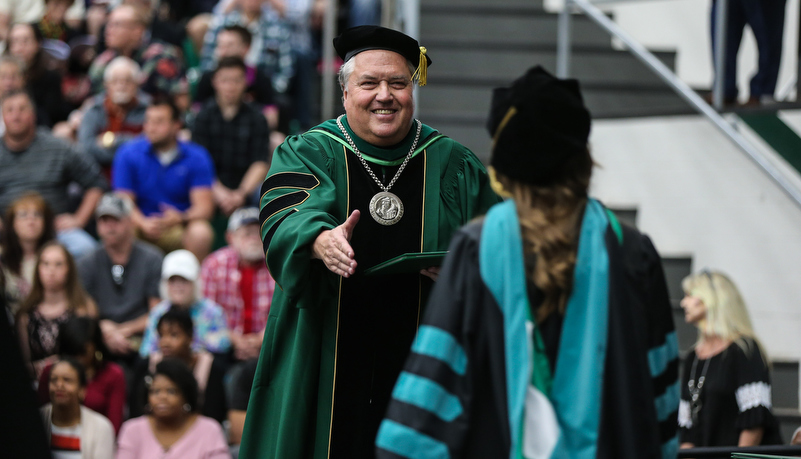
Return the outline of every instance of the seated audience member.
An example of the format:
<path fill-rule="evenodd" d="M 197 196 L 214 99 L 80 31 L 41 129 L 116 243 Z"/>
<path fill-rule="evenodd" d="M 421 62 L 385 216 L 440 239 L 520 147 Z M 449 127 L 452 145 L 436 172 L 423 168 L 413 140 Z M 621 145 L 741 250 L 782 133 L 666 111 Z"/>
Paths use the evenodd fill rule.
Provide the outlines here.
<path fill-rule="evenodd" d="M 180 48 L 186 36 L 186 32 L 182 26 L 182 19 L 176 15 L 177 11 L 174 7 L 177 2 L 174 0 L 161 1 L 145 0 L 124 0 L 123 3 L 135 6 L 141 8 L 145 13 L 148 20 L 148 27 L 147 31 L 151 37 L 151 41 L 158 41 L 163 43 L 167 43 L 176 47 Z M 178 0 L 182 3 L 186 0 Z"/>
<path fill-rule="evenodd" d="M 184 56 L 185 64 L 187 68 L 187 79 L 190 86 L 193 101 L 196 101 L 197 88 L 200 78 L 200 54 L 203 44 L 203 40 L 207 31 L 212 15 L 207 13 L 203 13 L 194 17 L 187 22 L 185 27 L 186 37 L 182 45 Z"/>
<path fill-rule="evenodd" d="M 128 420 L 123 424 L 118 440 L 118 448 L 116 459 L 150 459 L 156 457 L 163 459 L 221 459 L 230 458 L 224 434 L 219 423 L 207 417 L 197 414 L 198 404 L 198 390 L 197 383 L 192 373 L 183 362 L 175 359 L 165 359 L 156 366 L 156 370 L 148 391 L 149 414 Z"/>
<path fill-rule="evenodd" d="M 263 108 L 265 115 L 269 120 L 271 129 L 277 129 L 278 111 L 275 100 L 270 75 L 254 66 L 246 66 L 246 82 L 245 101 L 254 103 Z M 229 25 L 220 30 L 218 34 L 216 47 L 214 53 L 218 65 L 222 59 L 230 57 L 237 57 L 244 60 L 251 48 L 252 35 L 246 28 L 240 25 Z M 212 81 L 215 70 L 208 70 L 202 75 L 198 84 L 195 101 L 203 103 L 215 97 L 215 90 Z"/>
<path fill-rule="evenodd" d="M 36 191 L 25 194 L 10 204 L 6 210 L 3 222 L 2 243 L 0 247 L 0 265 L 5 276 L 5 294 L 12 317 L 16 315 L 23 300 L 29 293 L 33 281 L 38 251 L 45 243 L 55 238 L 54 215 L 44 200 Z"/>
<path fill-rule="evenodd" d="M 87 378 L 83 367 L 76 359 L 64 358 L 54 365 L 50 373 L 49 383 L 50 403 L 41 408 L 41 412 L 51 449 L 55 458 L 66 457 L 77 457 L 89 459 L 107 459 L 113 457 L 115 433 L 111 422 L 102 415 L 82 405 L 87 389 Z"/>
<path fill-rule="evenodd" d="M 229 245 L 214 252 L 203 262 L 201 270 L 201 282 L 204 297 L 222 306 L 227 316 L 235 360 L 244 360 L 258 358 L 265 329 L 275 284 L 264 261 L 264 256 L 259 228 L 259 212 L 257 208 L 243 208 L 234 212 L 229 220 L 225 239 Z"/>
<path fill-rule="evenodd" d="M 229 442 L 232 446 L 232 451 L 238 452 L 242 437 L 247 409 L 258 363 L 258 359 L 252 359 L 230 369 L 226 381 L 226 399 L 228 406 L 228 412 L 227 417 L 229 424 Z"/>
<path fill-rule="evenodd" d="M 58 238 L 76 257 L 96 247 L 96 242 L 83 229 L 89 220 L 106 184 L 95 161 L 91 157 L 72 148 L 64 141 L 56 138 L 44 130 L 37 130 L 35 109 L 31 97 L 23 91 L 14 91 L 0 100 L 0 107 L 6 128 L 0 144 L 0 181 L 3 185 L 0 189 L 0 210 L 5 210 L 9 203 L 26 191 L 38 191 L 56 214 L 55 223 Z M 82 199 L 77 209 L 72 212 L 68 187 L 74 181 L 84 189 Z"/>
<path fill-rule="evenodd" d="M 16 56 L 7 54 L 0 57 L 0 99 L 4 97 L 11 92 L 24 89 L 25 85 L 25 62 L 20 58 Z"/>
<path fill-rule="evenodd" d="M 6 53 L 21 59 L 26 65 L 25 78 L 26 85 L 33 96 L 36 105 L 47 120 L 46 125 L 51 126 L 55 123 L 65 120 L 69 111 L 69 107 L 65 101 L 61 91 L 62 79 L 58 72 L 48 68 L 45 52 L 42 48 L 42 43 L 45 38 L 37 27 L 31 24 L 19 23 L 12 26 L 7 43 Z"/>
<path fill-rule="evenodd" d="M 0 100 L 4 99 L 7 95 L 13 92 L 25 90 L 26 85 L 26 76 L 25 78 L 26 68 L 25 63 L 20 59 L 11 55 L 3 55 L 0 59 Z M 37 116 L 34 122 L 41 126 L 50 126 L 50 121 L 46 111 L 41 109 L 34 99 L 34 106 L 37 112 Z M 0 134 L 4 132 L 6 123 L 0 122 Z"/>
<path fill-rule="evenodd" d="M 226 416 L 226 403 L 223 382 L 225 371 L 224 365 L 209 352 L 203 349 L 193 350 L 191 345 L 194 334 L 194 325 L 188 311 L 175 307 L 169 310 L 160 318 L 157 326 L 158 334 L 158 350 L 150 354 L 149 358 L 139 362 L 135 375 L 129 403 L 130 417 L 142 416 L 147 400 L 147 381 L 151 381 L 157 365 L 165 358 L 173 358 L 182 361 L 193 373 L 198 385 L 198 408 L 202 414 L 222 423 Z"/>
<path fill-rule="evenodd" d="M 104 340 L 115 360 L 122 360 L 130 364 L 137 354 L 146 325 L 149 311 L 159 302 L 159 287 L 163 255 L 156 247 L 136 239 L 134 226 L 131 219 L 132 205 L 128 198 L 108 192 L 102 198 L 95 212 L 98 232 L 102 245 L 79 260 L 76 266 L 85 289 L 97 303 Z"/>
<path fill-rule="evenodd" d="M 198 114 L 192 133 L 192 139 L 208 151 L 213 161 L 217 177 L 212 188 L 214 202 L 225 215 L 229 215 L 238 208 L 250 204 L 255 204 L 257 200 L 255 193 L 263 181 L 269 168 L 270 152 L 270 136 L 269 129 L 264 117 L 256 107 L 244 102 L 243 98 L 246 82 L 246 71 L 244 61 L 235 57 L 222 59 L 214 73 L 213 82 L 216 92 L 215 98 L 208 101 Z"/>
<path fill-rule="evenodd" d="M 214 17 L 209 27 L 201 57 L 201 65 L 204 70 L 212 70 L 215 65 L 215 49 L 218 44 L 217 36 L 226 26 L 235 25 L 243 26 L 251 32 L 252 40 L 251 45 L 245 59 L 246 63 L 261 69 L 271 77 L 273 89 L 278 94 L 286 94 L 293 72 L 294 59 L 292 54 L 289 25 L 274 12 L 262 7 L 267 0 L 244 0 L 233 3 L 234 8 L 228 12 Z"/>
<path fill-rule="evenodd" d="M 85 102 L 91 95 L 91 83 L 88 73 L 90 67 L 96 55 L 94 47 L 95 43 L 95 38 L 90 36 L 85 36 L 74 40 L 71 44 L 71 51 L 66 64 L 66 70 L 63 76 L 62 85 L 62 91 L 65 100 L 73 111 L 80 109 Z M 78 124 L 77 122 L 73 127 L 74 131 L 77 132 Z M 67 120 L 72 122 L 72 111 Z"/>
<path fill-rule="evenodd" d="M 104 34 L 107 49 L 98 55 L 89 70 L 93 93 L 98 93 L 102 90 L 105 68 L 114 58 L 121 55 L 129 57 L 139 64 L 143 72 L 142 90 L 152 95 L 159 93 L 174 95 L 186 90 L 185 70 L 179 49 L 174 46 L 149 39 L 146 34 L 149 19 L 146 12 L 134 5 L 122 4 L 115 7 L 109 15 Z"/>
<path fill-rule="evenodd" d="M 6 40 L 11 24 L 18 23 L 34 23 L 41 20 L 46 10 L 45 0 L 17 0 L 13 1 L 6 1 L 0 2 L 0 40 Z M 85 13 L 85 3 L 79 0 L 75 0 L 64 14 L 66 21 L 74 27 L 79 24 Z"/>
<path fill-rule="evenodd" d="M 178 250 L 165 255 L 162 267 L 162 296 L 164 300 L 151 310 L 139 354 L 145 358 L 158 349 L 158 339 L 157 324 L 162 315 L 172 307 L 176 307 L 188 310 L 195 325 L 192 349 L 203 349 L 216 354 L 228 352 L 231 346 L 224 310 L 211 300 L 201 297 L 198 280 L 200 267 L 196 257 L 190 251 Z"/>
<path fill-rule="evenodd" d="M 141 72 L 138 64 L 126 56 L 118 56 L 106 68 L 104 76 L 104 84 L 106 91 L 94 99 L 94 103 L 85 110 L 78 132 L 78 141 L 82 149 L 91 154 L 102 168 L 109 170 L 115 154 L 120 145 L 142 132 L 145 111 L 147 107 L 148 97 L 143 93 L 137 95 Z"/>
<path fill-rule="evenodd" d="M 72 39 L 79 35 L 80 32 L 67 23 L 67 12 L 74 3 L 85 3 L 80 0 L 76 2 L 72 0 L 45 0 L 45 9 L 43 18 L 35 25 L 45 39 L 56 40 L 67 43 Z M 13 27 L 11 33 L 13 35 Z"/>
<path fill-rule="evenodd" d="M 293 117 L 298 123 L 302 133 L 314 126 L 312 119 L 312 100 L 317 72 L 317 63 L 319 59 L 319 51 L 315 42 L 319 43 L 319 39 L 315 39 L 315 35 L 321 31 L 328 0 L 292 0 L 285 2 L 272 2 L 267 6 L 276 10 L 290 24 L 292 49 L 294 54 L 295 66 L 294 75 L 290 85 L 289 94 L 293 101 Z"/>
<path fill-rule="evenodd" d="M 94 39 L 95 43 L 101 39 L 103 34 L 103 28 L 107 22 L 108 16 L 108 1 L 102 1 L 92 0 L 90 5 L 87 4 L 85 20 L 85 30 L 88 36 Z"/>
<path fill-rule="evenodd" d="M 73 258 L 61 244 L 52 241 L 45 244 L 40 250 L 31 291 L 22 304 L 17 321 L 18 334 L 25 358 L 31 363 L 37 379 L 45 366 L 53 361 L 57 352 L 59 326 L 73 316 L 97 316 L 97 307 L 80 284 Z"/>
<path fill-rule="evenodd" d="M 142 238 L 154 243 L 167 252 L 183 247 L 193 253 L 202 260 L 210 251 L 214 235 L 209 221 L 215 209 L 211 191 L 215 175 L 211 158 L 205 149 L 194 143 L 178 141 L 177 135 L 181 128 L 180 113 L 175 104 L 165 98 L 158 98 L 145 110 L 144 135 L 121 146 L 118 150 L 113 163 L 113 183 L 116 190 L 131 197 L 136 205 L 133 212 L 133 221 Z"/>
<path fill-rule="evenodd" d="M 85 395 L 81 404 L 107 418 L 112 424 L 116 433 L 122 424 L 126 400 L 126 385 L 124 373 L 120 366 L 107 360 L 108 354 L 97 319 L 86 317 L 73 317 L 62 324 L 59 330 L 58 345 L 60 358 L 69 358 L 81 363 L 86 373 Z M 38 389 L 40 399 L 43 404 L 51 402 L 49 382 L 53 366 L 47 366 L 40 377 Z"/>

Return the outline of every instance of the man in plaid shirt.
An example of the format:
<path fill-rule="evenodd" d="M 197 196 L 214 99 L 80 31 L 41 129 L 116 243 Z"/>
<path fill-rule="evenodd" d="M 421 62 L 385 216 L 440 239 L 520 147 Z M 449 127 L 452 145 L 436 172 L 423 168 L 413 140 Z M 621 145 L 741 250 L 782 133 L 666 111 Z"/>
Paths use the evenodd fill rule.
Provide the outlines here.
<path fill-rule="evenodd" d="M 286 94 L 291 79 L 294 74 L 294 58 L 292 52 L 291 31 L 288 23 L 282 19 L 272 9 L 262 8 L 264 0 L 245 0 L 238 3 L 234 9 L 226 13 L 214 16 L 205 37 L 201 58 L 201 68 L 205 71 L 212 70 L 215 64 L 214 57 L 214 51 L 217 44 L 217 35 L 225 26 L 234 25 L 240 25 L 248 29 L 252 35 L 252 43 L 245 60 L 248 65 L 255 66 L 269 74 L 272 80 L 273 88 L 277 94 Z"/>
<path fill-rule="evenodd" d="M 201 282 L 204 296 L 222 306 L 227 316 L 234 356 L 238 360 L 245 360 L 258 357 L 260 350 L 270 306 L 275 287 L 275 283 L 265 264 L 259 229 L 259 210 L 252 207 L 237 210 L 230 216 L 226 237 L 229 245 L 214 252 L 205 259 L 201 268 Z"/>

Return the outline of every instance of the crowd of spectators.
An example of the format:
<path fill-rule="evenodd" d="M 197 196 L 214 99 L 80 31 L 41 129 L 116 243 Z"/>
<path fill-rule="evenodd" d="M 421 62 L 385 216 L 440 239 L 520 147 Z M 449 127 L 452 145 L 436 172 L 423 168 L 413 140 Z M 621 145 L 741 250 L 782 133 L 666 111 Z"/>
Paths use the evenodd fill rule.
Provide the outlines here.
<path fill-rule="evenodd" d="M 42 419 L 52 451 L 70 457 L 138 457 L 226 457 L 236 452 L 275 284 L 266 267 L 258 223 L 258 191 L 268 169 L 273 149 L 288 135 L 313 126 L 311 100 L 317 57 L 315 33 L 327 0 L 25 0 L 0 1 L 0 265 L 4 277 L 4 313 L 13 324 L 29 373 L 30 384 L 38 390 Z"/>
<path fill-rule="evenodd" d="M 38 390 L 43 426 L 51 447 L 60 457 L 137 458 L 223 458 L 235 455 L 242 435 L 247 405 L 276 284 L 265 264 L 259 222 L 259 188 L 269 168 L 272 151 L 287 135 L 311 127 L 312 78 L 317 58 L 313 30 L 320 25 L 326 0 L 0 0 L 0 259 L 4 315 L 13 323 L 32 386 Z M 350 0 L 352 24 L 377 21 L 377 0 Z M 701 445 L 698 423 L 685 400 L 683 435 Z M 714 299 L 704 299 L 713 311 L 718 293 L 712 288 Z M 691 288 L 688 297 L 700 294 Z"/>
<path fill-rule="evenodd" d="M 57 240 L 53 213 L 42 195 L 30 191 L 10 205 L 4 221 L 7 229 L 2 260 L 6 281 L 7 316 L 13 316 L 24 360 L 28 363 L 31 382 L 38 390 L 45 427 L 53 451 L 82 453 L 84 457 L 111 457 L 108 451 L 117 445 L 117 457 L 150 457 L 159 449 L 170 457 L 228 457 L 240 441 L 247 404 L 275 284 L 264 263 L 258 224 L 258 210 L 254 207 L 242 207 L 231 214 L 225 239 L 230 245 L 214 251 L 201 263 L 192 252 L 181 248 L 168 253 L 137 237 L 133 218 L 135 206 L 127 194 L 108 192 L 101 197 L 93 214 L 100 244 L 76 261 L 67 248 Z M 185 456 L 200 451 L 217 455 Z"/>

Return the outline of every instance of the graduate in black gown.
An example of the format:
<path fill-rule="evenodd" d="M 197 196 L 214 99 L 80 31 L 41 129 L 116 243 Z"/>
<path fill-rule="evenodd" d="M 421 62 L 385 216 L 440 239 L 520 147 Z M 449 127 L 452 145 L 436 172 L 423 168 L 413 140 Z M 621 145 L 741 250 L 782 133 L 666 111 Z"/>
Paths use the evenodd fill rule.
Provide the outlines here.
<path fill-rule="evenodd" d="M 4 293 L 0 295 L 0 367 L 3 371 L 3 376 L 0 381 L 0 412 L 5 414 L 0 421 L 0 442 L 3 446 L 3 457 L 23 457 L 35 459 L 51 458 L 46 435 L 38 408 L 38 403 L 19 346 L 19 340 L 14 335 Z M 0 269 L 0 293 L 5 291 L 5 279 Z"/>
<path fill-rule="evenodd" d="M 488 126 L 493 139 L 490 175 L 495 191 L 511 199 L 492 207 L 484 218 L 465 226 L 454 237 L 407 361 L 395 387 L 376 441 L 378 458 L 425 457 L 476 458 L 676 458 L 678 447 L 676 418 L 679 398 L 677 342 L 660 258 L 647 236 L 620 224 L 611 212 L 587 194 L 593 163 L 587 145 L 591 120 L 575 80 L 558 80 L 538 66 L 514 82 L 511 88 L 496 88 Z"/>

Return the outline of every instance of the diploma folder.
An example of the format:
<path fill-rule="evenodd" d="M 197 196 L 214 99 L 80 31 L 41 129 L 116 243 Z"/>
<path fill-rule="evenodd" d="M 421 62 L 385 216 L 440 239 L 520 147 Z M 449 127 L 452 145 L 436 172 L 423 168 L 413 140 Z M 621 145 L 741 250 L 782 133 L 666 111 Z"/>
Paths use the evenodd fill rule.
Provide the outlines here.
<path fill-rule="evenodd" d="M 404 273 L 416 273 L 425 268 L 441 266 L 447 251 L 440 251 L 436 252 L 412 253 L 403 254 L 369 268 L 362 273 L 366 276 L 395 274 Z"/>

